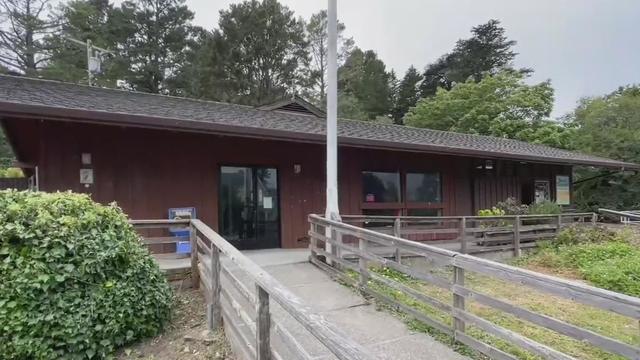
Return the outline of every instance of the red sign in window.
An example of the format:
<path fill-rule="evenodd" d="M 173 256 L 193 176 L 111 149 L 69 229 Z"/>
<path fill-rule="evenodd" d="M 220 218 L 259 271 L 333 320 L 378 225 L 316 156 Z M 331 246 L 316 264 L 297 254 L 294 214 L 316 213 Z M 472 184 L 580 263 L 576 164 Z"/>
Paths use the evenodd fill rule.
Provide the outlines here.
<path fill-rule="evenodd" d="M 375 195 L 373 194 L 367 194 L 365 200 L 367 202 L 375 202 Z"/>

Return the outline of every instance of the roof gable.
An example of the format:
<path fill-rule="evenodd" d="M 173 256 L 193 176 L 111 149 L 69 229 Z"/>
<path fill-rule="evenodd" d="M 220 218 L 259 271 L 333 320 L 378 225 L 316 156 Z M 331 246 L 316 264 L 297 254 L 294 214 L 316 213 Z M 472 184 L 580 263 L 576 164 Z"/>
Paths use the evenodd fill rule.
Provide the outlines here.
<path fill-rule="evenodd" d="M 321 118 L 325 118 L 326 116 L 325 112 L 319 108 L 295 94 L 291 99 L 284 99 L 271 104 L 268 104 L 258 107 L 259 110 L 272 111 L 284 111 L 302 114 L 311 115 Z"/>

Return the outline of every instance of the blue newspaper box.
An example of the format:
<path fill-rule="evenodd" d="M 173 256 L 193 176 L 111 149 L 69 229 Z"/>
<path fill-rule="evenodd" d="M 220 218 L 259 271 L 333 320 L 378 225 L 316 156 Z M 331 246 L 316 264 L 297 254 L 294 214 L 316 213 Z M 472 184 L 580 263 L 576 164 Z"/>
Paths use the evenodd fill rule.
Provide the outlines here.
<path fill-rule="evenodd" d="M 176 244 L 176 253 L 186 255 L 191 253 L 190 238 L 190 228 L 187 226 L 175 226 L 169 228 L 169 231 L 172 236 L 180 238 Z M 171 220 L 194 219 L 196 218 L 196 211 L 195 207 L 185 207 L 183 208 L 170 208 L 168 212 L 168 218 Z"/>

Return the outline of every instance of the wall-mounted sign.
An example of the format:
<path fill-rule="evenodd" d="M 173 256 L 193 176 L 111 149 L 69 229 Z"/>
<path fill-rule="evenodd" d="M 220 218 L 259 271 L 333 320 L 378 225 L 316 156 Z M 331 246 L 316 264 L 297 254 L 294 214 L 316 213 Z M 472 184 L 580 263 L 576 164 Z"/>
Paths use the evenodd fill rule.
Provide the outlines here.
<path fill-rule="evenodd" d="M 82 153 L 81 156 L 81 161 L 82 165 L 91 165 L 92 163 L 92 158 L 91 153 Z"/>
<path fill-rule="evenodd" d="M 168 229 L 172 236 L 184 238 L 184 240 L 178 241 L 176 244 L 176 253 L 181 254 L 189 254 L 191 251 L 189 235 L 190 235 L 190 226 L 176 226 Z M 170 208 L 168 211 L 168 218 L 171 220 L 196 219 L 196 207 L 184 207 L 182 208 Z"/>
<path fill-rule="evenodd" d="M 569 205 L 571 200 L 570 191 L 570 177 L 565 175 L 557 175 L 556 178 L 556 203 L 560 205 Z"/>
<path fill-rule="evenodd" d="M 86 185 L 90 185 L 94 183 L 94 176 L 93 169 L 80 169 L 80 183 Z"/>
<path fill-rule="evenodd" d="M 536 180 L 534 184 L 535 195 L 535 199 L 534 200 L 536 204 L 539 203 L 550 200 L 550 188 L 549 181 L 545 180 Z"/>

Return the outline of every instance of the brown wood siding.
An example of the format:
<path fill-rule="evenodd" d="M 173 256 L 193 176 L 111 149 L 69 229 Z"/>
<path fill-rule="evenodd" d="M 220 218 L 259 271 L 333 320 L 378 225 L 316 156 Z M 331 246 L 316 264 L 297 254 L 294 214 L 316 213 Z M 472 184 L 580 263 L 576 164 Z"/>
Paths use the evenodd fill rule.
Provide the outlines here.
<path fill-rule="evenodd" d="M 288 248 L 306 246 L 308 225 L 307 214 L 324 212 L 325 149 L 323 145 L 190 133 L 53 121 L 22 119 L 5 119 L 11 137 L 19 146 L 20 155 L 39 164 L 41 189 L 46 191 L 67 190 L 89 193 L 97 201 L 104 203 L 117 202 L 132 219 L 167 218 L 167 208 L 193 206 L 197 208 L 198 218 L 218 230 L 218 187 L 219 167 L 225 165 L 277 167 L 279 178 L 281 231 L 281 245 Z M 518 174 L 508 177 L 499 176 L 486 178 L 474 172 L 472 159 L 463 157 L 345 147 L 341 147 L 339 153 L 340 211 L 345 214 L 360 214 L 362 210 L 362 171 L 440 172 L 442 182 L 442 203 L 443 215 L 471 215 L 478 209 L 478 205 L 489 206 L 513 194 L 518 195 L 521 183 L 539 176 L 547 178 L 571 168 L 545 165 L 518 166 Z M 82 152 L 92 153 L 95 184 L 87 189 L 78 182 Z M 299 175 L 294 172 L 294 164 L 302 166 Z"/>

